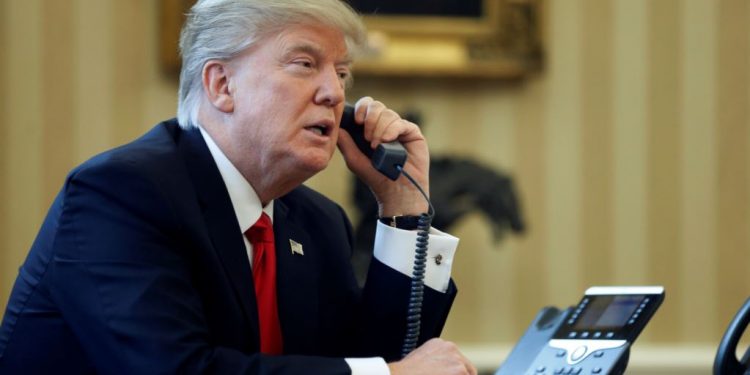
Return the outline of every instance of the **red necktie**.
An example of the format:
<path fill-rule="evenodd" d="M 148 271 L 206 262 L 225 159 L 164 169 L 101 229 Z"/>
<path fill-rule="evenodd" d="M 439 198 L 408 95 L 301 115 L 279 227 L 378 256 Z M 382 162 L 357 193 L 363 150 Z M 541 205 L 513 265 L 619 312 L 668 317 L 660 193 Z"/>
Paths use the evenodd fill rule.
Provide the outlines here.
<path fill-rule="evenodd" d="M 253 256 L 252 271 L 258 307 L 261 352 L 267 354 L 282 354 L 282 338 L 278 313 L 276 289 L 276 257 L 272 222 L 266 213 L 262 213 L 257 222 L 245 233 L 253 247 Z"/>

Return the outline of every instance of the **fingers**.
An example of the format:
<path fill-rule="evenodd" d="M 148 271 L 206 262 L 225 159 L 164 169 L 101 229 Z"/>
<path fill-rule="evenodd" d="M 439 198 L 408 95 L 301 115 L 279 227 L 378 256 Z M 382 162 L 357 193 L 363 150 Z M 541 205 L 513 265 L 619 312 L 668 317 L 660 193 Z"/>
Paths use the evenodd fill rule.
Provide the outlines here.
<path fill-rule="evenodd" d="M 373 168 L 369 160 L 357 150 L 345 132 L 339 132 L 338 146 L 344 157 L 347 167 L 369 186 L 379 204 L 379 215 L 396 215 L 413 214 L 417 215 L 427 210 L 427 203 L 423 200 L 422 191 L 429 196 L 429 152 L 426 140 L 417 125 L 403 119 L 395 112 L 387 107 L 382 103 L 369 97 L 364 97 L 356 101 L 354 113 L 356 123 L 364 126 L 364 137 L 370 142 L 370 146 L 374 148 L 381 143 L 397 140 L 403 145 L 407 152 L 407 160 L 403 168 L 422 190 L 411 184 L 410 179 L 400 178 L 394 182 Z"/>
<path fill-rule="evenodd" d="M 438 338 L 430 340 L 425 343 L 401 361 L 389 364 L 393 375 L 404 374 L 467 375 L 477 375 L 477 370 L 464 355 L 463 355 L 455 344 Z"/>
<path fill-rule="evenodd" d="M 446 356 L 459 366 L 459 371 L 465 370 L 465 374 L 476 375 L 477 371 L 475 367 L 463 353 L 461 352 L 456 344 L 452 342 L 443 340 L 439 338 L 434 338 L 427 342 L 433 342 L 437 347 L 439 356 L 441 354 Z"/>
<path fill-rule="evenodd" d="M 417 125 L 405 120 L 401 118 L 399 114 L 385 106 L 382 102 L 377 101 L 370 97 L 362 97 L 355 105 L 355 121 L 364 125 L 364 130 L 365 138 L 371 141 L 371 147 L 375 147 L 382 142 L 389 142 L 398 139 L 403 142 L 423 139 L 420 131 Z"/>

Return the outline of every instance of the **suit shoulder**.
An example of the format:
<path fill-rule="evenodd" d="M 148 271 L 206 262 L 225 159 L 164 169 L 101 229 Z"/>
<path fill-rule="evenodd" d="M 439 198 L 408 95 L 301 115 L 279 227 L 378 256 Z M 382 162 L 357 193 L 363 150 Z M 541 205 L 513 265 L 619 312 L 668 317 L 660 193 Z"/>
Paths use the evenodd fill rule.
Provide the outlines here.
<path fill-rule="evenodd" d="M 176 222 L 173 211 L 177 206 L 176 202 L 190 194 L 190 181 L 186 167 L 178 152 L 175 137 L 179 137 L 181 130 L 172 127 L 167 121 L 157 125 L 151 130 L 139 138 L 129 143 L 102 153 L 91 158 L 71 171 L 67 177 L 60 194 L 62 207 L 76 213 L 84 212 L 81 207 L 89 208 L 93 205 L 106 206 L 111 210 L 119 209 L 123 215 L 128 214 L 158 222 L 169 223 Z"/>
<path fill-rule="evenodd" d="M 172 121 L 166 121 L 157 125 L 141 137 L 131 142 L 99 154 L 84 162 L 69 173 L 63 186 L 64 195 L 72 191 L 84 191 L 97 194 L 119 201 L 136 197 L 145 201 L 150 198 L 155 201 L 160 201 L 184 190 L 189 181 L 188 173 L 185 164 L 177 148 L 177 139 L 183 131 Z"/>
<path fill-rule="evenodd" d="M 92 157 L 71 171 L 69 178 L 84 173 L 98 172 L 104 170 L 123 168 L 127 169 L 134 168 L 145 173 L 157 173 L 167 165 L 175 161 L 176 155 L 176 141 L 182 131 L 174 120 L 169 120 L 158 124 L 142 136 L 128 143 L 103 152 Z"/>

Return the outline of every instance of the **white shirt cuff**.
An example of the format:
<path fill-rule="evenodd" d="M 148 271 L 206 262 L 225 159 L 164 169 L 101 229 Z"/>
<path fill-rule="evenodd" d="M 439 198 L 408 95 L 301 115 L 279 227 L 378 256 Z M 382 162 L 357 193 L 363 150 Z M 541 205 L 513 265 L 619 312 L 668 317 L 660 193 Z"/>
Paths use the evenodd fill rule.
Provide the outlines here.
<path fill-rule="evenodd" d="M 352 371 L 352 375 L 390 375 L 390 371 L 384 359 L 380 357 L 373 357 L 369 358 L 344 358 Z"/>
<path fill-rule="evenodd" d="M 410 277 L 413 273 L 414 260 L 417 231 L 401 230 L 384 224 L 378 220 L 374 246 L 374 257 L 386 265 Z M 454 255 L 460 239 L 431 227 L 429 235 L 426 270 L 424 282 L 426 286 L 441 292 L 446 292 L 450 281 L 451 271 Z"/>

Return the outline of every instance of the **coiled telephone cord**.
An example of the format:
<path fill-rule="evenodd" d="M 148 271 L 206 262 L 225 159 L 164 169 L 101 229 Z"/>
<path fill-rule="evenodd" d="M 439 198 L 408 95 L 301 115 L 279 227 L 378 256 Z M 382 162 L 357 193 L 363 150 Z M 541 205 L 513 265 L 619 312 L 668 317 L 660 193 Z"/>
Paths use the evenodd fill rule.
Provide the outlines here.
<path fill-rule="evenodd" d="M 422 213 L 419 218 L 417 228 L 417 234 L 413 272 L 410 291 L 407 315 L 407 328 L 402 349 L 402 357 L 405 357 L 416 348 L 419 338 L 421 326 L 421 318 L 422 306 L 424 298 L 424 279 L 426 266 L 429 232 L 432 220 L 434 216 L 434 209 L 427 195 L 421 187 L 409 174 L 405 172 L 401 166 L 396 166 L 399 171 L 417 188 L 428 203 L 429 209 L 427 213 Z"/>

